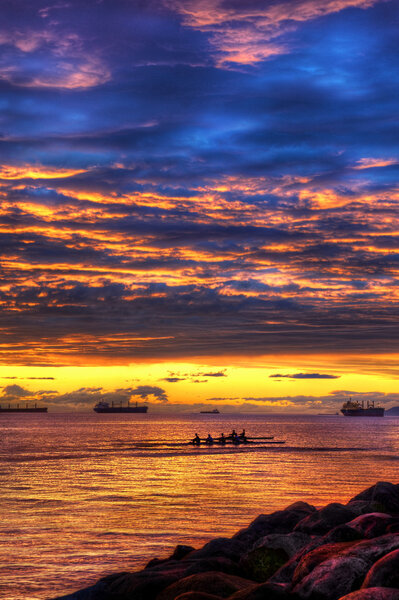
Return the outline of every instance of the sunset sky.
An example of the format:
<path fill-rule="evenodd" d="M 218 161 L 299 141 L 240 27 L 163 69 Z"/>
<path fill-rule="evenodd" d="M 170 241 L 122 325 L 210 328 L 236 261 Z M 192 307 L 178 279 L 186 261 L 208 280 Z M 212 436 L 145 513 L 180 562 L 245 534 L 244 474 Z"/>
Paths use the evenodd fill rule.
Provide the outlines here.
<path fill-rule="evenodd" d="M 224 410 L 317 412 L 337 410 L 348 396 L 378 399 L 387 407 L 399 404 L 399 183 L 399 2 L 379 0 L 2 0 L 0 27 L 0 212 L 1 244 L 0 403 L 41 399 L 53 410 L 89 410 L 98 399 L 149 401 L 152 411 L 195 410 L 206 405 Z"/>

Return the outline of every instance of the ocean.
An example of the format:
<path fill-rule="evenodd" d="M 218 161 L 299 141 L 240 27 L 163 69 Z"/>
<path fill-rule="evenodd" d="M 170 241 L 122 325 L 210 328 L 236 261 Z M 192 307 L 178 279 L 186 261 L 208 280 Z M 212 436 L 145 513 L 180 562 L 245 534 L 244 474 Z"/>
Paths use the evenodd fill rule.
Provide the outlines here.
<path fill-rule="evenodd" d="M 331 501 L 347 502 L 353 495 L 380 480 L 398 482 L 399 450 L 399 418 L 347 418 L 339 416 L 198 414 L 166 416 L 153 413 L 132 415 L 93 414 L 0 414 L 0 492 L 1 512 L 0 535 L 0 597 L 6 600 L 42 600 L 59 596 L 94 583 L 98 578 L 113 572 L 134 570 L 143 567 L 150 558 L 167 556 L 178 542 L 199 547 L 215 536 L 230 536 L 258 515 L 282 508 L 299 499 L 321 506 Z M 183 444 L 197 432 L 204 438 L 209 432 L 215 435 L 244 427 L 251 436 L 274 435 L 276 440 L 287 440 L 284 445 L 197 448 Z"/>

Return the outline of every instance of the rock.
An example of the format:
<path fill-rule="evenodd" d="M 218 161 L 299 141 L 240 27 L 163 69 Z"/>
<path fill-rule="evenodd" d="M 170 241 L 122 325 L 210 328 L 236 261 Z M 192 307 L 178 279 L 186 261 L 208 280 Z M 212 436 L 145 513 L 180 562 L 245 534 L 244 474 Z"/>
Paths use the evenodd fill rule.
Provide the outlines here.
<path fill-rule="evenodd" d="M 191 592 L 186 592 L 180 595 L 175 599 L 177 600 L 221 600 L 221 597 L 210 594 L 203 592 L 193 591 L 189 591 Z"/>
<path fill-rule="evenodd" d="M 344 525 L 339 525 L 331 530 L 326 534 L 322 537 L 321 545 L 325 544 L 334 543 L 346 542 L 353 541 L 358 541 L 364 538 L 360 532 L 353 528 L 348 524 L 342 524 Z"/>
<path fill-rule="evenodd" d="M 356 517 L 356 513 L 349 508 L 339 503 L 331 503 L 325 507 L 312 513 L 300 521 L 295 527 L 294 531 L 312 534 L 324 534 L 328 532 L 333 528 L 337 526 L 352 520 Z"/>
<path fill-rule="evenodd" d="M 372 588 L 382 586 L 386 586 L 392 588 L 399 588 L 399 549 L 387 554 L 378 560 L 372 567 L 367 574 L 363 584 L 361 588 Z"/>
<path fill-rule="evenodd" d="M 173 553 L 170 558 L 172 559 L 179 560 L 183 559 L 186 556 L 191 553 L 195 551 L 195 549 L 191 546 L 178 544 L 175 548 Z"/>
<path fill-rule="evenodd" d="M 258 582 L 265 582 L 289 560 L 289 557 L 286 551 L 280 548 L 270 548 L 266 546 L 258 547 L 246 554 L 240 562 L 240 566 L 243 570 L 244 575 L 248 578 Z"/>
<path fill-rule="evenodd" d="M 281 511 L 277 511 L 269 515 L 260 515 L 250 524 L 248 528 L 242 530 L 233 536 L 233 539 L 241 541 L 249 547 L 260 538 L 272 533 L 290 533 L 298 522 L 316 510 L 315 507 L 303 502 L 296 502 L 285 509 Z"/>
<path fill-rule="evenodd" d="M 248 587 L 253 586 L 253 582 L 243 578 L 218 572 L 212 571 L 193 575 L 184 578 L 177 581 L 165 589 L 157 596 L 157 600 L 174 600 L 180 595 L 186 592 L 194 591 L 199 592 L 203 592 L 226 598 L 237 591 Z M 137 600 L 135 595 L 133 600 Z"/>
<path fill-rule="evenodd" d="M 296 597 L 287 590 L 287 586 L 267 583 L 253 586 L 252 588 L 241 590 L 229 597 L 229 600 L 295 600 Z"/>
<path fill-rule="evenodd" d="M 341 555 L 346 550 L 353 546 L 357 542 L 342 542 L 344 543 L 325 544 L 305 554 L 299 562 L 292 579 L 293 587 L 309 575 L 312 571 L 322 563 Z"/>
<path fill-rule="evenodd" d="M 309 535 L 298 532 L 292 532 L 294 533 L 282 534 L 270 534 L 259 539 L 254 545 L 252 549 L 260 548 L 263 547 L 281 549 L 285 551 L 289 558 L 295 555 L 303 548 L 309 544 L 312 539 Z"/>
<path fill-rule="evenodd" d="M 184 576 L 188 576 L 193 574 L 211 571 L 218 571 L 223 573 L 241 576 L 245 576 L 241 567 L 235 562 L 230 559 L 220 556 L 205 558 L 201 559 L 185 561 L 187 568 Z"/>
<path fill-rule="evenodd" d="M 340 598 L 339 600 L 399 600 L 399 590 L 386 587 L 375 587 L 373 588 L 363 589 L 355 591 Z"/>
<path fill-rule="evenodd" d="M 185 560 L 189 560 L 207 558 L 220 556 L 223 557 L 238 561 L 243 553 L 245 552 L 246 548 L 245 544 L 236 539 L 225 538 L 221 537 L 212 540 L 206 544 L 201 549 L 191 552 L 185 556 Z"/>
<path fill-rule="evenodd" d="M 399 548 L 399 534 L 389 534 L 375 539 L 358 542 L 350 542 L 343 544 L 330 545 L 330 548 L 323 546 L 311 552 L 302 559 L 297 568 L 294 575 L 294 591 L 303 598 L 319 599 L 321 597 L 325 600 L 336 600 L 340 597 L 351 592 L 360 586 L 373 563 L 391 551 Z"/>
<path fill-rule="evenodd" d="M 347 505 L 350 509 L 351 503 L 362 501 L 374 504 L 375 511 L 392 514 L 399 514 L 399 484 L 397 485 L 387 482 L 378 482 L 378 483 L 359 494 L 350 500 Z"/>
<path fill-rule="evenodd" d="M 388 526 L 394 522 L 394 520 L 392 516 L 386 513 L 381 513 L 375 512 L 373 513 L 363 514 L 348 523 L 347 526 L 355 530 L 365 538 L 372 538 L 384 535 L 387 531 Z"/>

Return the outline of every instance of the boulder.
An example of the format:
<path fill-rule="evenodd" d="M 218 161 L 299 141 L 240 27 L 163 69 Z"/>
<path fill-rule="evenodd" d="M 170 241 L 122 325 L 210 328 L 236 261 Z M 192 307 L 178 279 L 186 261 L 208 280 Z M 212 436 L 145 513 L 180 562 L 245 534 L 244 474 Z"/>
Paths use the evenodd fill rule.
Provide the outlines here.
<path fill-rule="evenodd" d="M 243 529 L 233 536 L 234 540 L 242 541 L 248 548 L 260 538 L 272 533 L 291 533 L 297 523 L 316 510 L 315 507 L 303 502 L 296 502 L 285 509 L 281 511 L 277 511 L 269 515 L 260 515 L 250 524 L 248 528 Z"/>
<path fill-rule="evenodd" d="M 340 598 L 340 600 L 399 600 L 399 590 L 391 588 L 385 587 L 375 587 L 373 588 L 363 589 L 355 591 Z"/>
<path fill-rule="evenodd" d="M 399 484 L 397 485 L 387 482 L 378 482 L 378 483 L 362 492 L 350 500 L 347 505 L 350 509 L 351 503 L 358 502 L 366 502 L 372 504 L 374 507 L 374 512 L 378 511 L 379 512 L 393 514 L 399 514 Z"/>
<path fill-rule="evenodd" d="M 297 568 L 294 575 L 294 590 L 302 598 L 310 598 L 315 600 L 321 597 L 325 600 L 334 600 L 359 588 L 372 564 L 391 551 L 399 548 L 399 534 L 389 534 L 375 539 L 358 542 L 350 542 L 343 544 L 330 545 L 330 548 L 323 546 L 311 552 L 302 559 Z"/>
<path fill-rule="evenodd" d="M 388 526 L 392 524 L 394 520 L 392 516 L 386 513 L 381 513 L 376 512 L 360 515 L 351 521 L 346 525 L 359 533 L 363 538 L 372 538 L 384 535 L 387 531 Z"/>
<path fill-rule="evenodd" d="M 386 586 L 392 588 L 397 588 L 399 594 L 399 549 L 387 554 L 378 560 L 371 568 L 367 574 L 362 586 L 362 588 L 372 588 L 382 586 Z"/>
<path fill-rule="evenodd" d="M 299 551 L 310 543 L 312 539 L 310 535 L 297 532 L 285 534 L 270 534 L 259 539 L 253 546 L 252 550 L 265 547 L 270 548 L 281 549 L 285 551 L 289 558 L 290 558 L 297 554 Z"/>
<path fill-rule="evenodd" d="M 220 556 L 223 557 L 238 561 L 243 553 L 245 552 L 246 548 L 245 544 L 236 539 L 220 537 L 212 540 L 199 549 L 186 554 L 185 560 L 200 559 Z"/>
<path fill-rule="evenodd" d="M 210 594 L 203 592 L 193 591 L 189 591 L 191 592 L 186 592 L 180 595 L 175 599 L 177 600 L 221 600 L 221 597 Z"/>
<path fill-rule="evenodd" d="M 289 557 L 286 551 L 280 548 L 271 548 L 266 546 L 262 546 L 254 549 L 245 555 L 240 562 L 240 567 L 242 568 L 244 575 L 248 578 L 257 582 L 265 582 L 289 560 Z"/>
<path fill-rule="evenodd" d="M 325 544 L 303 555 L 303 556 L 295 570 L 292 580 L 293 587 L 309 575 L 317 567 L 321 564 L 340 555 L 346 550 L 352 547 L 357 542 L 342 542 L 344 543 Z"/>
<path fill-rule="evenodd" d="M 294 531 L 312 534 L 324 534 L 328 532 L 333 528 L 337 526 L 352 520 L 357 516 L 356 513 L 349 508 L 339 503 L 331 503 L 325 507 L 312 513 L 300 521 L 295 527 Z"/>
<path fill-rule="evenodd" d="M 239 591 L 229 597 L 229 600 L 295 600 L 296 597 L 288 591 L 287 586 L 267 583 L 262 584 L 253 586 L 253 587 Z"/>
<path fill-rule="evenodd" d="M 226 598 L 237 591 L 248 587 L 253 586 L 253 582 L 243 578 L 214 571 L 191 575 L 175 582 L 164 590 L 157 596 L 157 600 L 174 600 L 180 595 L 186 592 L 203 592 Z M 136 595 L 133 599 L 136 600 Z"/>
<path fill-rule="evenodd" d="M 320 545 L 332 543 L 336 543 L 354 541 L 358 541 L 365 538 L 362 534 L 348 524 L 343 524 L 335 527 L 322 537 L 322 540 Z"/>
<path fill-rule="evenodd" d="M 185 561 L 187 567 L 185 572 L 185 576 L 210 571 L 218 571 L 223 573 L 241 576 L 245 576 L 243 570 L 236 562 L 222 556 L 217 556 L 215 557 L 205 558 L 201 559 Z"/>

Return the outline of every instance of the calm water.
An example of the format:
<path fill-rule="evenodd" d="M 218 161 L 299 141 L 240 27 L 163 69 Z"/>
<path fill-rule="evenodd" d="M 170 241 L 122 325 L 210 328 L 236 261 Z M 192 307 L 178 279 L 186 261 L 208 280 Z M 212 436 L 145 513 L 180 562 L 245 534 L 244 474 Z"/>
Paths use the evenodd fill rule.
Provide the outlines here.
<path fill-rule="evenodd" d="M 0 596 L 6 600 L 42 600 L 86 586 L 108 573 L 141 567 L 153 556 L 166 556 L 178 542 L 199 546 L 214 536 L 232 534 L 259 514 L 281 508 L 300 498 L 320 506 L 332 500 L 345 502 L 356 493 L 379 480 L 398 482 L 399 436 L 399 418 L 355 419 L 325 416 L 196 415 L 173 417 L 146 415 L 99 415 L 92 414 L 0 415 L 0 476 L 1 527 L 0 532 Z M 197 448 L 164 442 L 168 440 L 188 440 L 197 430 L 202 438 L 208 433 L 228 432 L 245 426 L 249 435 L 272 435 L 287 442 L 284 446 L 264 446 Z"/>

